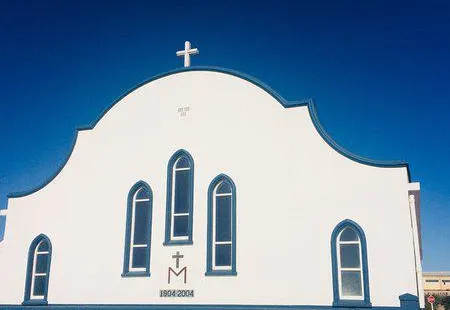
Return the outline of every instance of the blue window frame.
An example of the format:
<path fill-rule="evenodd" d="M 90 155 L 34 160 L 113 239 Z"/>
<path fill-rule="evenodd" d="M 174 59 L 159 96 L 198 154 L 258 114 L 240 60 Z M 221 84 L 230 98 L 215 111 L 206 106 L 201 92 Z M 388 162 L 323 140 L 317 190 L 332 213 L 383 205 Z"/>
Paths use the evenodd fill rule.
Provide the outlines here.
<path fill-rule="evenodd" d="M 41 234 L 32 241 L 29 250 L 24 299 L 23 305 L 42 304 L 47 304 L 48 288 L 51 260 L 52 248 L 50 240 L 45 234 Z"/>
<path fill-rule="evenodd" d="M 126 277 L 141 276 L 150 276 L 151 233 L 152 223 L 152 206 L 153 196 L 152 191 L 149 185 L 143 181 L 138 181 L 131 189 L 128 194 L 125 242 L 125 248 L 123 272 L 122 276 Z"/>
<path fill-rule="evenodd" d="M 237 274 L 236 267 L 236 188 L 232 179 L 222 173 L 214 179 L 211 183 L 208 190 L 208 221 L 207 244 L 207 270 L 205 275 L 210 275 L 225 276 Z"/>
<path fill-rule="evenodd" d="M 192 233 L 193 227 L 193 201 L 194 179 L 194 162 L 192 157 L 186 150 L 179 150 L 169 159 L 167 174 L 167 189 L 166 212 L 166 223 L 165 240 L 164 245 L 180 245 L 193 243 Z"/>
<path fill-rule="evenodd" d="M 352 307 L 371 307 L 369 286 L 366 239 L 362 228 L 356 223 L 347 219 L 338 224 L 333 231 L 331 241 L 332 258 L 333 280 L 333 291 L 334 297 L 333 306 Z"/>

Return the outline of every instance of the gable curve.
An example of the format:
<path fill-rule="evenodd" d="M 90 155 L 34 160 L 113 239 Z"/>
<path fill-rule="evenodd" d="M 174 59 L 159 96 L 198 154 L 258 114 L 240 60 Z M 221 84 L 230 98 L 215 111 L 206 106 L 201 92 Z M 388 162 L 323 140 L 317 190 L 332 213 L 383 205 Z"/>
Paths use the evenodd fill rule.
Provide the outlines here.
<path fill-rule="evenodd" d="M 243 80 L 247 81 L 261 89 L 278 101 L 284 108 L 291 108 L 305 106 L 308 108 L 309 114 L 315 128 L 326 143 L 336 151 L 342 155 L 352 160 L 362 164 L 376 167 L 389 168 L 406 168 L 407 172 L 408 181 L 411 182 L 410 171 L 408 163 L 403 161 L 384 161 L 368 159 L 355 154 L 338 145 L 324 129 L 319 121 L 316 108 L 312 99 L 297 101 L 287 101 L 273 89 L 259 80 L 251 76 L 234 70 L 217 67 L 199 66 L 195 67 L 182 68 L 166 72 L 155 76 L 137 85 L 125 93 L 113 102 L 109 107 L 104 110 L 94 122 L 88 125 L 79 127 L 75 135 L 71 149 L 68 154 L 66 159 L 55 173 L 38 185 L 31 189 L 8 194 L 6 198 L 17 198 L 30 195 L 38 191 L 43 188 L 56 178 L 56 177 L 63 169 L 68 162 L 72 154 L 76 144 L 79 131 L 93 130 L 100 121 L 114 106 L 131 93 L 145 85 L 168 76 L 184 72 L 201 71 L 215 72 L 230 75 Z"/>

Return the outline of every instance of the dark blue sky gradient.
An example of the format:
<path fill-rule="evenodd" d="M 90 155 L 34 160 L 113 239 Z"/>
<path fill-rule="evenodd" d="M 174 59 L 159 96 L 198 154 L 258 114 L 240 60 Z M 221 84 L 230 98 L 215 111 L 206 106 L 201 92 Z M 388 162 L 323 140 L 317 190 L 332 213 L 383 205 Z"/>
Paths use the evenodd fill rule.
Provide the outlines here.
<path fill-rule="evenodd" d="M 0 101 L 0 208 L 6 208 L 6 193 L 33 188 L 54 174 L 69 154 L 77 127 L 91 123 L 123 93 L 149 77 L 182 66 L 182 59 L 175 56 L 176 51 L 183 48 L 184 41 L 189 39 L 201 54 L 192 59 L 192 64 L 218 66 L 238 70 L 262 80 L 288 100 L 315 99 L 321 123 L 336 142 L 352 152 L 368 158 L 384 160 L 405 159 L 411 164 L 412 181 L 421 181 L 424 261 L 424 270 L 450 270 L 450 167 L 448 163 L 450 154 L 450 1 L 412 1 L 295 1 L 202 3 L 198 1 L 156 1 L 124 1 L 118 4 L 111 1 L 29 1 L 4 1 L 0 9 L 0 81 L 2 97 Z"/>

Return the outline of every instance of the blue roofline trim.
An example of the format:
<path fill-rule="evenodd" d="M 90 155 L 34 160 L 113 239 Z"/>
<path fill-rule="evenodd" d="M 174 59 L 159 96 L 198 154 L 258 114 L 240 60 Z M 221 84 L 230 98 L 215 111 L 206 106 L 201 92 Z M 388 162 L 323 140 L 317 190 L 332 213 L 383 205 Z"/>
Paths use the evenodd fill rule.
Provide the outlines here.
<path fill-rule="evenodd" d="M 61 171 L 68 161 L 72 153 L 75 146 L 79 131 L 90 130 L 94 128 L 107 112 L 125 97 L 135 90 L 151 82 L 174 74 L 195 71 L 206 71 L 222 73 L 234 76 L 245 80 L 261 88 L 274 98 L 285 108 L 290 108 L 302 106 L 307 106 L 314 125 L 323 139 L 334 149 L 339 153 L 346 157 L 359 163 L 377 167 L 392 168 L 399 168 L 403 167 L 407 169 L 408 181 L 411 182 L 410 171 L 408 163 L 404 161 L 382 161 L 369 159 L 353 154 L 337 144 L 325 131 L 318 119 L 315 105 L 312 99 L 300 101 L 287 101 L 273 89 L 259 80 L 251 76 L 231 69 L 209 66 L 192 66 L 194 67 L 180 68 L 156 75 L 140 83 L 126 92 L 114 101 L 109 107 L 105 109 L 95 121 L 89 125 L 82 126 L 78 127 L 71 149 L 66 159 L 55 173 L 41 184 L 29 190 L 14 192 L 7 195 L 7 198 L 14 198 L 23 197 L 37 192 L 51 182 Z"/>

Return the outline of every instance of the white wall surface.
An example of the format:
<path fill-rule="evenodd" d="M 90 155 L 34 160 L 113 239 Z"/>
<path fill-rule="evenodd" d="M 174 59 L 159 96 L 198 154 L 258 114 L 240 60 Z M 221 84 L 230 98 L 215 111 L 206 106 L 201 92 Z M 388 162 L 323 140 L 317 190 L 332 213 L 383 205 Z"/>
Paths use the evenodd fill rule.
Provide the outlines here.
<path fill-rule="evenodd" d="M 29 243 L 42 232 L 51 239 L 53 250 L 48 299 L 49 303 L 66 304 L 104 303 L 137 304 L 158 303 L 221 304 L 330 305 L 333 299 L 330 238 L 333 228 L 346 218 L 356 221 L 366 232 L 371 301 L 374 306 L 399 306 L 398 296 L 404 293 L 417 294 L 415 278 L 414 255 L 408 201 L 408 184 L 406 168 L 378 168 L 357 163 L 339 154 L 322 139 L 312 123 L 307 107 L 285 108 L 268 93 L 247 81 L 227 74 L 207 71 L 192 71 L 171 75 L 149 83 L 129 94 L 113 107 L 92 130 L 78 132 L 77 144 L 66 166 L 52 182 L 37 192 L 28 196 L 9 200 L 5 239 L 0 245 L 0 304 L 20 304 L 23 299 Z M 220 173 L 228 174 L 237 186 L 237 277 L 206 277 L 207 188 L 211 180 Z M 167 163 L 172 154 L 179 149 L 186 149 L 193 157 L 195 162 L 193 246 L 163 246 L 165 228 Z M 152 188 L 154 196 L 150 278 L 122 278 L 127 200 L 128 191 L 138 180 L 145 180 Z M 167 285 L 167 268 L 174 265 L 171 257 L 177 250 L 185 254 L 181 264 L 188 266 L 188 284 Z M 195 289 L 195 298 L 159 298 L 159 289 L 182 288 Z M 189 106 L 186 118 L 179 115 L 177 108 Z"/>

